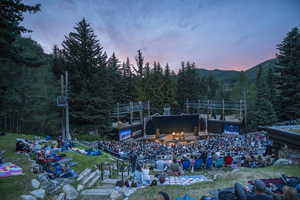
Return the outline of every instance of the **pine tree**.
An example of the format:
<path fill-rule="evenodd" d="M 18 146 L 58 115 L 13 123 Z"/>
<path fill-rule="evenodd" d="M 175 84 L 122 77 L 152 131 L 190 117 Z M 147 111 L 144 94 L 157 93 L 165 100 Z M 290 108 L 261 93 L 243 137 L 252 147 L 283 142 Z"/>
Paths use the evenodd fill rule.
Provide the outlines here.
<path fill-rule="evenodd" d="M 19 64 L 29 64 L 32 66 L 39 63 L 35 63 L 33 57 L 21 56 L 20 51 L 21 53 L 22 49 L 14 44 L 17 38 L 21 36 L 21 33 L 30 32 L 30 31 L 19 24 L 23 21 L 24 15 L 23 17 L 24 13 L 29 12 L 36 12 L 40 10 L 40 5 L 38 4 L 31 6 L 25 4 L 20 0 L 0 0 L 0 31 L 0 61 L 4 61 L 13 60 Z"/>
<path fill-rule="evenodd" d="M 107 66 L 108 71 L 109 75 L 109 80 L 112 92 L 112 99 L 114 104 L 119 103 L 121 102 L 124 97 L 124 91 L 122 87 L 122 78 L 121 71 L 119 63 L 119 61 L 116 57 L 114 52 L 111 57 L 108 59 Z"/>
<path fill-rule="evenodd" d="M 261 66 L 257 74 L 256 83 L 256 91 L 257 89 L 256 97 L 255 112 L 254 125 L 271 125 L 277 121 L 276 113 L 275 112 L 273 108 L 273 106 L 269 98 L 268 88 L 263 73 Z"/>
<path fill-rule="evenodd" d="M 272 104 L 273 105 L 274 105 L 275 97 L 275 90 L 274 77 L 272 68 L 269 68 L 267 74 L 267 84 L 269 89 L 268 93 L 268 97 Z"/>
<path fill-rule="evenodd" d="M 280 114 L 280 118 L 283 120 L 290 120 L 300 118 L 300 33 L 298 28 L 293 28 L 287 35 L 284 39 L 276 48 L 280 51 L 277 56 L 278 61 L 278 65 L 275 69 L 277 74 L 276 87 L 278 91 L 278 95 L 277 99 L 280 101 L 277 104 L 277 109 Z"/>
<path fill-rule="evenodd" d="M 84 19 L 75 25 L 75 31 L 68 34 L 62 44 L 63 48 L 63 55 L 69 75 L 70 85 L 70 105 L 71 123 L 84 131 L 90 130 L 91 129 L 103 133 L 108 132 L 111 128 L 110 118 L 112 105 L 112 92 L 110 82 L 109 83 L 110 77 L 109 71 L 107 68 L 107 57 L 95 35 L 90 25 Z"/>
<path fill-rule="evenodd" d="M 138 50 L 138 54 L 135 58 L 137 67 L 134 67 L 133 65 L 133 70 L 135 71 L 134 84 L 135 84 L 136 96 L 136 100 L 139 101 L 146 101 L 145 85 L 144 80 L 144 58 L 142 54 L 141 50 Z"/>

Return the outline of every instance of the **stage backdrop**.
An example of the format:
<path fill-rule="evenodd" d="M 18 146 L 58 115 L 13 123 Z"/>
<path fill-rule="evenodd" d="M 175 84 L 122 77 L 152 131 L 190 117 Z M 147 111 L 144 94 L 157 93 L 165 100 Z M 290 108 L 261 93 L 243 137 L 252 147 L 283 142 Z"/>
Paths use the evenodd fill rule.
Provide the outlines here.
<path fill-rule="evenodd" d="M 155 134 L 157 129 L 159 129 L 161 135 L 162 134 L 170 134 L 173 132 L 184 132 L 193 133 L 196 127 L 197 131 L 198 131 L 199 116 L 197 115 L 174 115 L 170 116 L 162 116 L 152 117 L 152 119 L 148 121 L 148 122 L 146 126 L 146 134 L 149 135 L 153 135 Z"/>

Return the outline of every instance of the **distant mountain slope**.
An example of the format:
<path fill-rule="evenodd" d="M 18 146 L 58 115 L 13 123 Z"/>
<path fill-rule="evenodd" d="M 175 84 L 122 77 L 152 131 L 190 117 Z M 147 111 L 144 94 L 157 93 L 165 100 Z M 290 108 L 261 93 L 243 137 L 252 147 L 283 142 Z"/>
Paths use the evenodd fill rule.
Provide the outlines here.
<path fill-rule="evenodd" d="M 235 81 L 239 75 L 240 72 L 239 71 L 231 70 L 219 70 L 217 69 L 213 70 L 201 69 L 197 69 L 198 74 L 202 77 L 207 77 L 212 76 L 216 78 L 217 80 L 228 83 L 231 83 Z"/>
<path fill-rule="evenodd" d="M 263 62 L 245 71 L 246 74 L 249 80 L 255 80 L 256 76 L 257 73 L 260 66 L 261 66 L 264 72 L 267 72 L 270 68 L 274 68 L 276 65 L 277 59 L 275 58 L 273 59 L 271 59 Z"/>
<path fill-rule="evenodd" d="M 239 75 L 240 73 L 239 71 L 231 70 L 217 70 L 219 69 L 213 70 L 201 69 L 197 69 L 198 74 L 202 77 L 214 76 L 216 79 L 224 83 L 232 84 L 233 83 L 239 79 Z M 254 81 L 259 68 L 261 65 L 265 73 L 268 69 L 276 67 L 275 66 L 277 61 L 277 59 L 275 58 L 263 62 L 245 71 L 246 75 L 247 76 L 249 81 Z"/>

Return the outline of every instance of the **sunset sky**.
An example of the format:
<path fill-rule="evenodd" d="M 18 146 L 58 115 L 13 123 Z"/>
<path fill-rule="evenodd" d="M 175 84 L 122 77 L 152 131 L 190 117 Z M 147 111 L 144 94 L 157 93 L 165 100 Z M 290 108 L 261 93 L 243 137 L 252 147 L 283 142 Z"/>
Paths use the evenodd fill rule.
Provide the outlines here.
<path fill-rule="evenodd" d="M 41 12 L 25 16 L 24 25 L 34 31 L 30 35 L 34 40 L 38 41 L 47 53 L 51 53 L 54 44 L 60 45 L 64 38 L 83 17 L 90 23 L 102 45 L 109 55 L 114 51 L 118 58 L 122 61 L 129 57 L 132 63 L 138 49 L 142 49 L 146 61 L 152 62 L 155 60 L 164 65 L 168 62 L 172 69 L 178 69 L 181 61 L 188 61 L 195 62 L 198 68 L 217 69 L 233 69 L 240 70 L 249 68 L 266 60 L 275 57 L 276 45 L 282 41 L 288 31 L 293 27 L 300 25 L 300 0 L 24 0 L 28 4 L 41 3 Z"/>

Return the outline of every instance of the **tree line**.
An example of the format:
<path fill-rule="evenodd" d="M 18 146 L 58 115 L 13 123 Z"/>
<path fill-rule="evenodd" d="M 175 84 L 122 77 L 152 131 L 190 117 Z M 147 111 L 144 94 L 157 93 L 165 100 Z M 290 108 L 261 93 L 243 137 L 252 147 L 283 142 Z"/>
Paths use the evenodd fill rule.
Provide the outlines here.
<path fill-rule="evenodd" d="M 2 129 L 20 132 L 28 132 L 44 134 L 58 134 L 60 127 L 60 121 L 61 113 L 55 102 L 56 96 L 60 95 L 60 75 L 67 70 L 69 74 L 69 95 L 71 127 L 81 133 L 93 130 L 103 135 L 111 131 L 111 112 L 114 105 L 118 103 L 127 103 L 131 101 L 151 101 L 152 113 L 162 113 L 164 105 L 170 105 L 174 113 L 182 113 L 186 99 L 192 100 L 205 99 L 247 100 L 248 110 L 248 127 L 254 128 L 258 125 L 269 125 L 278 121 L 295 119 L 300 117 L 300 50 L 300 34 L 297 28 L 292 29 L 287 36 L 278 46 L 277 65 L 272 69 L 265 71 L 260 67 L 254 84 L 250 82 L 244 72 L 240 72 L 240 78 L 232 85 L 226 85 L 212 76 L 205 77 L 198 73 L 195 63 L 191 62 L 182 62 L 178 72 L 173 71 L 169 64 L 163 65 L 159 62 L 147 63 L 142 51 L 138 50 L 134 62 L 127 58 L 125 62 L 120 61 L 115 54 L 108 55 L 95 34 L 90 24 L 84 19 L 76 24 L 73 31 L 67 34 L 60 47 L 54 46 L 52 55 L 45 54 L 39 44 L 32 39 L 22 37 L 21 33 L 28 31 L 25 27 L 20 26 L 25 12 L 36 12 L 40 10 L 40 5 L 28 6 L 17 0 L 2 0 L 0 4 L 0 17 L 0 50 L 1 77 L 0 81 L 1 125 Z"/>

